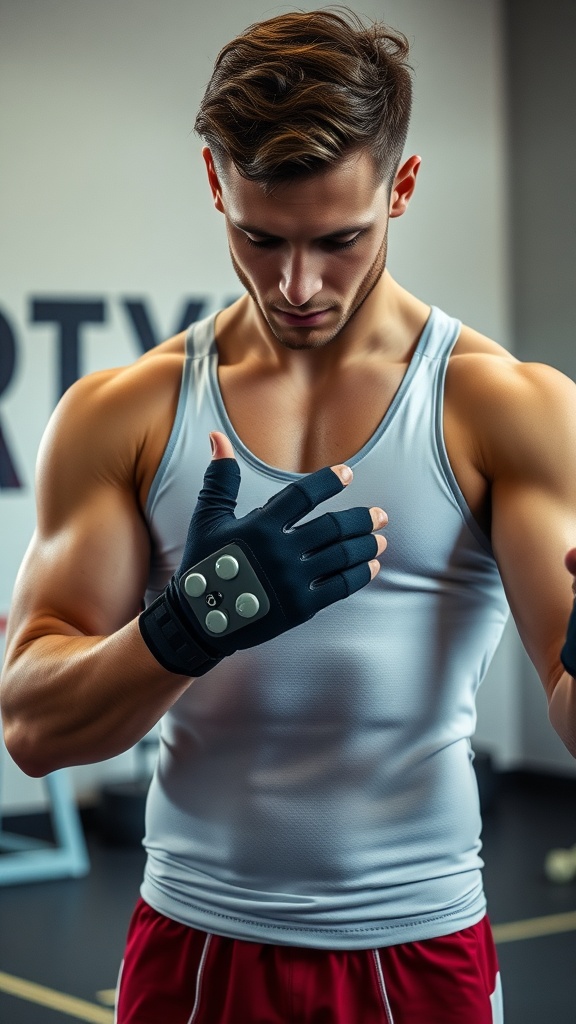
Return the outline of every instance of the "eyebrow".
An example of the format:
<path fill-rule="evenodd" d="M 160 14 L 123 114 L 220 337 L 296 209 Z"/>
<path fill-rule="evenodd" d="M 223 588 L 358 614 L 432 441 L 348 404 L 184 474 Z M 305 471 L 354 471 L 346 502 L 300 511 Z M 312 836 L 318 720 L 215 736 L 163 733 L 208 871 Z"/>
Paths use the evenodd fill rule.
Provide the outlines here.
<path fill-rule="evenodd" d="M 350 234 L 355 234 L 367 229 L 371 225 L 367 224 L 358 224 L 347 226 L 318 237 L 315 241 L 326 241 Z M 239 222 L 231 221 L 232 225 L 248 234 L 252 234 L 257 235 L 262 238 L 275 239 L 281 237 L 262 230 L 255 226 Z"/>

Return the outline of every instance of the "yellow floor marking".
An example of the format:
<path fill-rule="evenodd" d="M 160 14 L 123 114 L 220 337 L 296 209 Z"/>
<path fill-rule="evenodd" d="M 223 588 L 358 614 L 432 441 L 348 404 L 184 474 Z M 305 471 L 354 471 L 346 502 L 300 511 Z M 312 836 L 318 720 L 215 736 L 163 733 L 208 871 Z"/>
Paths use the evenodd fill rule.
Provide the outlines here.
<path fill-rule="evenodd" d="M 79 1020 L 93 1024 L 113 1024 L 113 1016 L 112 1012 L 89 1002 L 25 980 L 0 971 L 0 991 L 55 1010 Z"/>
<path fill-rule="evenodd" d="M 497 944 L 502 943 L 550 935 L 576 930 L 576 913 L 574 911 L 492 926 L 493 935 Z"/>
<path fill-rule="evenodd" d="M 116 993 L 116 988 L 98 991 L 96 994 L 98 1001 L 104 1005 L 113 1007 L 115 1003 Z"/>

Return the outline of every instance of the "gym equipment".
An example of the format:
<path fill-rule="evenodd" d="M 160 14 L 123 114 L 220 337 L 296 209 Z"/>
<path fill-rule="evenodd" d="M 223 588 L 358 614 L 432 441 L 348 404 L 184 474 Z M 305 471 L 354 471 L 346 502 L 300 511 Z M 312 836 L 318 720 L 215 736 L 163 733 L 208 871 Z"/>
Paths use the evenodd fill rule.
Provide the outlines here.
<path fill-rule="evenodd" d="M 549 881 L 559 884 L 563 884 L 572 881 L 576 878 L 576 845 L 568 849 L 560 848 L 550 850 L 546 856 L 544 864 L 544 871 L 546 876 Z"/>
<path fill-rule="evenodd" d="M 47 788 L 50 804 L 50 813 L 55 843 L 27 837 L 0 829 L 0 885 L 9 885 L 60 878 L 79 878 L 89 873 L 90 864 L 83 831 L 74 798 L 67 769 L 62 769 L 45 776 L 44 782 Z"/>

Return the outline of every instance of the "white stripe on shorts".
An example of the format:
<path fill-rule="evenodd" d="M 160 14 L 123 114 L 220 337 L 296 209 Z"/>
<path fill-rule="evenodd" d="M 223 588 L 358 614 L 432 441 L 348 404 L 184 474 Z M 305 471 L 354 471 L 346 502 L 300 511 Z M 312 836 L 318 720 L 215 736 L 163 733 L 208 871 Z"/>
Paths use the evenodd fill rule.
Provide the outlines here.
<path fill-rule="evenodd" d="M 201 989 L 204 969 L 212 935 L 208 933 L 206 936 L 197 974 L 195 1001 L 188 1024 L 193 1024 L 197 1014 L 200 1004 Z"/>
<path fill-rule="evenodd" d="M 490 998 L 492 1010 L 492 1018 L 493 1024 L 504 1024 L 503 1001 L 501 979 L 499 971 L 496 977 L 496 984 L 495 989 Z"/>
<path fill-rule="evenodd" d="M 380 992 L 386 1014 L 387 1024 L 394 1024 L 393 1018 L 387 994 L 383 971 L 382 968 L 380 959 L 376 950 L 372 950 L 372 954 L 376 970 Z"/>

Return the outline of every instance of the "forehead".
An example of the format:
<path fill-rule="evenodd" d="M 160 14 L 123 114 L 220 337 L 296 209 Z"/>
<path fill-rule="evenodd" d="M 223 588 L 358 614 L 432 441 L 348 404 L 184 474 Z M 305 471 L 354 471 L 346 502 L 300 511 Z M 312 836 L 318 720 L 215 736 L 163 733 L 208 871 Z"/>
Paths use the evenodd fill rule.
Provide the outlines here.
<path fill-rule="evenodd" d="M 281 237 L 304 233 L 312 237 L 326 235 L 353 224 L 371 223 L 386 208 L 387 194 L 386 181 L 378 181 L 372 157 L 366 151 L 345 158 L 327 170 L 283 184 L 267 195 L 260 184 L 244 179 L 233 165 L 227 169 L 221 181 L 223 202 L 227 217 L 232 223 L 258 227 L 264 232 Z"/>

